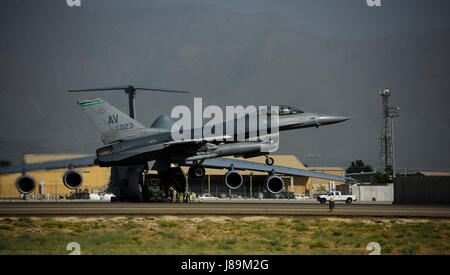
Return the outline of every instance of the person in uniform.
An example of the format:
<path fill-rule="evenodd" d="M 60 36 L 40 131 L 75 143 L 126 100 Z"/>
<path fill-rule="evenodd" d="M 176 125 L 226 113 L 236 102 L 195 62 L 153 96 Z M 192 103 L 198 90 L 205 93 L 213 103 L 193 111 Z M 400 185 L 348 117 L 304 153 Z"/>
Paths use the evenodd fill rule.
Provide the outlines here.
<path fill-rule="evenodd" d="M 172 202 L 175 203 L 177 199 L 177 194 L 175 193 L 177 193 L 175 189 L 172 187 L 170 187 L 171 192 L 172 190 L 172 195 L 173 199 Z"/>

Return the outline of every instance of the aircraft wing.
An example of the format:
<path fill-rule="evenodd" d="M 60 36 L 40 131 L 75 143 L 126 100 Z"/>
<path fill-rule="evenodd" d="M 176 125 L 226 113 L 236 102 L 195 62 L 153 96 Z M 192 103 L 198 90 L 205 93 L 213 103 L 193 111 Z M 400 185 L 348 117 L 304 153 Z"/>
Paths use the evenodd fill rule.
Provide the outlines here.
<path fill-rule="evenodd" d="M 237 170 L 250 170 L 264 172 L 273 172 L 277 174 L 281 174 L 297 176 L 301 176 L 312 177 L 330 180 L 335 181 L 341 181 L 345 182 L 355 180 L 352 178 L 339 176 L 300 169 L 274 165 L 270 166 L 260 163 L 248 161 L 232 159 L 224 158 L 213 158 L 204 160 L 202 164 L 205 168 L 213 168 L 220 169 L 224 168 L 228 169 L 233 168 Z M 191 166 L 193 165 L 192 161 L 188 161 L 184 164 L 187 166 Z"/>
<path fill-rule="evenodd" d="M 15 173 L 26 171 L 41 170 L 54 169 L 74 167 L 85 167 L 94 165 L 95 163 L 96 156 L 88 156 L 84 157 L 69 159 L 52 161 L 44 162 L 29 164 L 16 165 L 3 167 L 0 167 L 0 174 Z"/>

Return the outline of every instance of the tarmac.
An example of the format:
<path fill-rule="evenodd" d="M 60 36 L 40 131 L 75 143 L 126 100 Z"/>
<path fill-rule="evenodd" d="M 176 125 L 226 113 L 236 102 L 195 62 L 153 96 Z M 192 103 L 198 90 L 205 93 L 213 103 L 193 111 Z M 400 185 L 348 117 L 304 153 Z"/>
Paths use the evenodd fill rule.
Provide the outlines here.
<path fill-rule="evenodd" d="M 48 201 L 44 202 L 38 201 L 28 201 L 0 202 L 0 216 L 94 216 L 117 215 L 227 215 L 302 216 L 335 216 L 358 217 L 392 217 L 423 218 L 450 218 L 450 205 L 404 205 L 376 203 L 367 204 L 359 203 L 345 204 L 337 203 L 334 210 L 330 212 L 328 204 L 323 205 L 318 202 L 286 201 L 280 203 L 276 200 L 258 201 L 232 201 L 220 200 L 218 201 L 209 201 L 185 203 L 135 203 L 82 201 Z"/>

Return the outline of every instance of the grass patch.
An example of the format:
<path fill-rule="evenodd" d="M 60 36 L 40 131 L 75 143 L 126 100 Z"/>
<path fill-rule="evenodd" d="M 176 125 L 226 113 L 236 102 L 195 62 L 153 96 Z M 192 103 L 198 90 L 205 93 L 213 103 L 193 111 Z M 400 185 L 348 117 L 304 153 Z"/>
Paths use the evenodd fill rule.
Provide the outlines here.
<path fill-rule="evenodd" d="M 417 245 L 409 245 L 406 247 L 401 249 L 402 254 L 410 255 L 414 255 L 418 252 L 420 247 Z"/>
<path fill-rule="evenodd" d="M 125 225 L 126 228 L 129 229 L 133 229 L 138 227 L 138 224 L 135 222 L 131 220 L 129 220 Z"/>
<path fill-rule="evenodd" d="M 8 231 L 10 230 L 14 230 L 14 227 L 10 225 L 6 224 L 2 224 L 1 226 L 0 224 L 0 230 L 4 230 Z"/>
<path fill-rule="evenodd" d="M 309 248 L 313 249 L 316 248 L 327 248 L 329 247 L 325 241 L 319 240 L 314 242 L 313 242 L 309 244 Z"/>
<path fill-rule="evenodd" d="M 293 223 L 293 226 L 292 224 L 291 228 L 298 232 L 308 231 L 309 229 L 307 225 L 306 224 L 306 223 L 298 221 L 298 222 Z"/>
<path fill-rule="evenodd" d="M 161 226 L 162 227 L 166 228 L 167 227 L 177 227 L 181 225 L 178 222 L 174 221 L 161 220 L 157 220 L 157 224 Z"/>
<path fill-rule="evenodd" d="M 174 231 L 173 230 L 169 231 L 161 231 L 160 233 L 163 237 L 164 238 L 173 239 L 179 236 L 179 232 L 178 231 Z"/>
<path fill-rule="evenodd" d="M 367 219 L 355 218 L 345 221 L 337 221 L 324 218 L 271 218 L 257 219 L 249 221 L 239 217 L 218 219 L 203 218 L 199 220 L 190 218 L 165 219 L 157 217 L 128 217 L 124 219 L 89 219 L 77 218 L 72 221 L 61 221 L 56 218 L 11 218 L 0 220 L 0 254 L 68 254 L 67 243 L 78 242 L 81 247 L 81 254 L 237 254 L 356 254 L 366 255 L 371 252 L 366 250 L 367 243 L 377 242 L 381 245 L 381 254 L 450 254 L 450 220 L 432 220 L 428 222 L 410 220 L 406 222 L 393 219 L 367 221 Z"/>
<path fill-rule="evenodd" d="M 221 239 L 217 241 L 217 248 L 219 249 L 223 249 L 227 250 L 231 249 L 234 244 L 236 244 L 236 238 L 224 238 L 226 239 Z"/>
<path fill-rule="evenodd" d="M 342 232 L 338 230 L 331 230 L 332 235 L 337 237 L 343 235 L 343 232 Z"/>
<path fill-rule="evenodd" d="M 0 250 L 7 250 L 11 249 L 11 242 L 6 238 L 2 235 L 0 235 Z"/>
<path fill-rule="evenodd" d="M 197 230 L 204 230 L 208 229 L 208 226 L 203 224 L 198 225 L 196 226 Z"/>
<path fill-rule="evenodd" d="M 24 218 L 20 218 L 16 221 L 15 222 L 15 226 L 24 227 L 28 227 L 33 225 L 34 223 L 30 218 L 26 217 Z"/>

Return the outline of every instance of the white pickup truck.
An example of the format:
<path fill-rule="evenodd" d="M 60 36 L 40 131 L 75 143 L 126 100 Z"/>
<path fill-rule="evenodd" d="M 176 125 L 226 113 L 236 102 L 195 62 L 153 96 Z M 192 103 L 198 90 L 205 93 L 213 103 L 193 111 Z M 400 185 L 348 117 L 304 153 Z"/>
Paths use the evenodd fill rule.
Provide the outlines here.
<path fill-rule="evenodd" d="M 344 201 L 349 204 L 353 201 L 356 201 L 356 196 L 354 195 L 342 195 L 341 192 L 337 191 L 330 191 L 330 192 L 324 195 L 319 195 L 317 199 L 320 203 L 324 204 L 332 198 L 336 201 Z"/>

